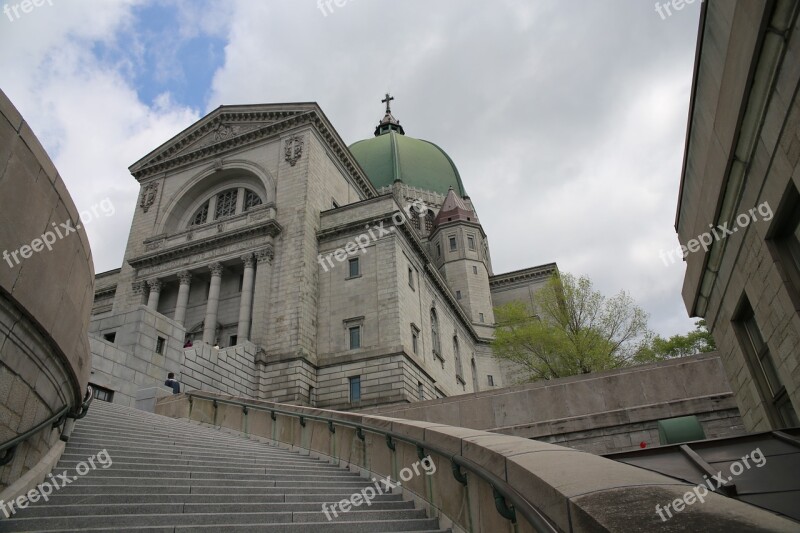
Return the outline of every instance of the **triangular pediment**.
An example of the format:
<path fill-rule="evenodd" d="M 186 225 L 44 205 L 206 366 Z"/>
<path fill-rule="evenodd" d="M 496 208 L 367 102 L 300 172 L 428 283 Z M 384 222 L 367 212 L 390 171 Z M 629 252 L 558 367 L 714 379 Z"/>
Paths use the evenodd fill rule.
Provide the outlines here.
<path fill-rule="evenodd" d="M 301 103 L 297 104 L 272 104 L 229 106 L 221 106 L 163 144 L 128 168 L 136 178 L 145 177 L 157 169 L 164 170 L 187 159 L 194 160 L 212 156 L 253 138 L 254 134 L 268 130 L 274 130 L 282 125 L 288 128 L 295 124 L 297 118 L 312 113 L 321 112 L 315 103 Z"/>

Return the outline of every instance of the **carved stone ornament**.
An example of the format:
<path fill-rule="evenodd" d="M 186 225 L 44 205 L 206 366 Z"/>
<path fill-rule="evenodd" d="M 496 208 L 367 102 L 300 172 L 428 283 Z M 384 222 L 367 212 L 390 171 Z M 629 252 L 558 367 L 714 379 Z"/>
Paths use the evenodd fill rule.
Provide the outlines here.
<path fill-rule="evenodd" d="M 150 292 L 158 292 L 160 293 L 162 286 L 162 282 L 158 279 L 152 279 L 147 281 L 148 286 L 150 290 Z"/>
<path fill-rule="evenodd" d="M 213 137 L 214 142 L 219 142 L 227 140 L 239 134 L 240 128 L 239 126 L 232 126 L 228 124 L 221 124 L 215 129 Z"/>
<path fill-rule="evenodd" d="M 243 261 L 245 268 L 252 267 L 254 266 L 256 260 L 253 254 L 251 253 L 247 253 L 241 257 L 242 262 Z"/>
<path fill-rule="evenodd" d="M 290 163 L 293 167 L 301 157 L 304 145 L 304 141 L 302 137 L 297 135 L 285 140 L 285 160 Z"/>
<path fill-rule="evenodd" d="M 274 255 L 274 248 L 271 246 L 267 246 L 267 247 L 256 252 L 256 256 L 258 263 L 269 262 L 273 261 Z"/>
<path fill-rule="evenodd" d="M 154 204 L 158 190 L 158 182 L 151 182 L 143 187 L 140 200 L 139 205 L 143 210 L 146 213 L 153 204 Z"/>
<path fill-rule="evenodd" d="M 216 263 L 211 263 L 208 267 L 212 274 L 212 276 L 221 276 L 223 271 L 223 266 L 218 262 L 214 262 Z"/>
<path fill-rule="evenodd" d="M 190 272 L 188 271 L 181 271 L 178 275 L 179 280 L 181 285 L 190 285 L 192 276 Z"/>

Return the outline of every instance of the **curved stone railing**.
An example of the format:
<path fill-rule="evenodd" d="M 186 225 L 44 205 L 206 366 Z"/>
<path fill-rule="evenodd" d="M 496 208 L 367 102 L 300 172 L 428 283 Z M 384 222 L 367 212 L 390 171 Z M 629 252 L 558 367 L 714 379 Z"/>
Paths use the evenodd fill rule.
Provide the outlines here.
<path fill-rule="evenodd" d="M 155 413 L 225 428 L 325 458 L 368 477 L 401 481 L 403 494 L 440 520 L 442 528 L 472 532 L 589 531 L 727 530 L 734 531 L 796 531 L 796 523 L 757 508 L 710 492 L 700 502 L 684 508 L 665 523 L 656 512 L 656 505 L 663 507 L 691 492 L 692 486 L 655 473 L 584 452 L 512 436 L 437 424 L 233 398 L 225 395 L 196 391 L 159 399 Z M 356 492 L 348 503 L 339 501 L 339 507 L 360 507 L 365 499 Z M 346 510 L 331 520 L 346 519 Z M 430 457 L 430 463 L 421 463 L 421 457 Z M 525 499 L 514 507 L 514 498 Z"/>
<path fill-rule="evenodd" d="M 0 255 L 0 423 L 0 444 L 11 443 L 0 455 L 0 499 L 7 501 L 27 490 L 50 471 L 59 458 L 64 445 L 59 436 L 67 421 L 63 416 L 56 417 L 57 425 L 42 423 L 63 412 L 77 415 L 89 380 L 91 365 L 87 332 L 92 303 L 94 277 L 92 257 L 85 231 L 80 226 L 79 214 L 52 162 L 27 124 L 7 97 L 0 90 Z M 17 444 L 13 440 L 41 426 L 41 430 Z"/>

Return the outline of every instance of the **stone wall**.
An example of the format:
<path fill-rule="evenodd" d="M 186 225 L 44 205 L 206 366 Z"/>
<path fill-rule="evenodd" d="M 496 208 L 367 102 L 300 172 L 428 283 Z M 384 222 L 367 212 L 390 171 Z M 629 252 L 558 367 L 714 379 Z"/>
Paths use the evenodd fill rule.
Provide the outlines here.
<path fill-rule="evenodd" d="M 89 335 L 92 357 L 92 369 L 91 382 L 96 385 L 114 391 L 113 402 L 134 407 L 138 390 L 162 385 L 166 379 L 169 372 L 174 372 L 180 379 L 183 356 L 183 342 L 185 331 L 182 326 L 145 306 L 139 306 L 137 309 L 92 321 Z M 163 355 L 156 353 L 157 341 L 159 337 L 165 340 Z M 101 336 L 114 333 L 114 342 L 107 341 Z"/>
<path fill-rule="evenodd" d="M 80 223 L 79 213 L 54 165 L 28 125 L 5 95 L 0 90 L 0 249 L 3 255 L 0 265 L 0 416 L 0 442 L 5 442 L 29 430 L 67 406 L 73 411 L 79 407 L 85 393 L 90 371 L 89 345 L 86 333 L 92 304 L 94 276 L 92 258 L 86 234 Z M 27 473 L 39 470 L 35 468 L 57 444 L 60 432 L 48 427 L 18 446 L 14 459 L 0 470 L 0 489 L 21 481 Z"/>
<path fill-rule="evenodd" d="M 796 424 L 800 408 L 800 271 L 796 259 L 789 258 L 788 241 L 800 240 L 796 219 L 791 223 L 800 206 L 790 200 L 800 189 L 800 100 L 796 94 L 800 85 L 798 9 L 795 2 L 735 2 L 708 2 L 701 27 L 685 160 L 676 224 L 680 242 L 691 251 L 687 252 L 683 296 L 689 315 L 704 317 L 715 339 L 727 375 L 730 379 L 745 427 L 750 431 L 763 431 Z M 769 351 L 764 360 L 771 360 L 776 372 L 775 383 L 768 384 L 742 323 L 744 316 L 751 316 Z M 697 246 L 697 239 L 711 228 L 725 224 L 731 233 L 715 239 L 708 253 Z M 777 405 L 788 399 L 785 409 L 794 411 L 794 416 L 781 416 Z"/>
<path fill-rule="evenodd" d="M 408 405 L 370 409 L 361 412 L 429 422 L 452 423 L 467 427 L 552 442 L 599 454 L 636 449 L 643 441 L 648 448 L 659 444 L 657 422 L 662 419 L 690 415 L 697 415 L 708 438 L 726 437 L 744 434 L 744 428 L 719 357 L 715 354 L 702 354 L 695 356 L 617 370 L 529 384 Z"/>
<path fill-rule="evenodd" d="M 183 356 L 180 372 L 177 376 L 180 382 L 187 388 L 222 392 L 233 395 L 254 398 L 258 398 L 258 374 L 255 362 L 256 355 L 258 348 L 252 343 L 246 341 L 235 346 L 222 349 L 216 349 L 204 343 L 197 343 L 194 347 L 183 350 Z"/>

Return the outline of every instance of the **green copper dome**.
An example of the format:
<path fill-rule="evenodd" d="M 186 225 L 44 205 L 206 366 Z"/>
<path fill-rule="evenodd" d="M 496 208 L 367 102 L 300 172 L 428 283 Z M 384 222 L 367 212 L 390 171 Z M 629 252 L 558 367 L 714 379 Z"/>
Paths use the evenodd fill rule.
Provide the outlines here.
<path fill-rule="evenodd" d="M 386 115 L 375 130 L 375 137 L 357 142 L 350 146 L 350 150 L 376 188 L 388 186 L 398 179 L 407 185 L 446 195 L 451 186 L 461 198 L 466 195 L 458 170 L 448 155 L 438 146 L 430 142 L 413 138 L 405 135 L 402 127 L 392 115 L 389 106 L 391 98 L 387 95 L 387 104 Z"/>

